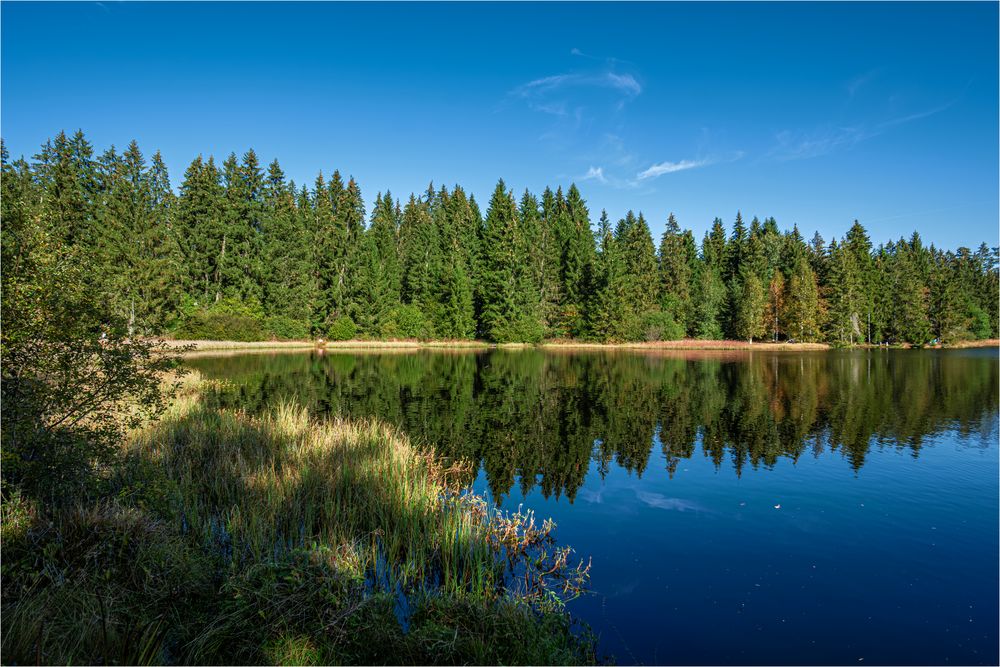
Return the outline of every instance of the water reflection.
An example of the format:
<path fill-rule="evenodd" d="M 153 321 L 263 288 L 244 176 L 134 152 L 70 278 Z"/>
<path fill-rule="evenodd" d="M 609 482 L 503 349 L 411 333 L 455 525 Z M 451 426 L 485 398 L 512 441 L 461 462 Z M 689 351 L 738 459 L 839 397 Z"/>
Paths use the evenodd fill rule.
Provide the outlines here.
<path fill-rule="evenodd" d="M 462 352 L 350 353 L 255 355 L 192 359 L 188 363 L 208 376 L 233 379 L 232 387 L 210 400 L 256 412 L 280 400 L 294 400 L 318 414 L 378 417 L 396 424 L 419 443 L 435 446 L 440 454 L 482 465 L 494 496 L 501 498 L 518 485 L 523 494 L 537 488 L 546 496 L 576 498 L 591 464 L 603 475 L 616 465 L 640 476 L 662 466 L 672 478 L 682 461 L 700 453 L 719 466 L 732 465 L 738 474 L 770 468 L 783 456 L 793 460 L 830 451 L 843 455 L 846 470 L 860 471 L 872 446 L 902 448 L 918 456 L 924 440 L 945 429 L 958 429 L 964 441 L 990 445 L 998 407 L 998 367 L 996 350 L 940 351 L 863 351 L 798 354 L 581 352 L 528 350 Z M 643 500 L 675 511 L 695 510 L 670 497 Z"/>

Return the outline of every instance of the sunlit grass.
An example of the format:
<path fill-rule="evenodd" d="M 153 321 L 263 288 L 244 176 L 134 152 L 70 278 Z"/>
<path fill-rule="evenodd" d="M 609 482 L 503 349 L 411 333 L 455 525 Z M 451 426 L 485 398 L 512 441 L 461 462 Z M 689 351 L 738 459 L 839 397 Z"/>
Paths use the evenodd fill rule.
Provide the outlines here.
<path fill-rule="evenodd" d="M 185 377 L 176 400 L 159 422 L 133 434 L 125 449 L 125 463 L 108 484 L 115 498 L 42 518 L 30 502 L 4 503 L 4 616 L 3 657 L 5 662 L 266 662 L 296 664 L 395 662 L 592 662 L 593 642 L 576 635 L 561 603 L 580 593 L 586 582 L 590 563 L 572 562 L 570 549 L 555 547 L 550 521 L 537 525 L 531 513 L 504 514 L 458 484 L 467 471 L 418 450 L 401 433 L 379 421 L 317 420 L 290 402 L 260 416 L 203 407 L 202 394 L 219 388 L 195 375 Z"/>

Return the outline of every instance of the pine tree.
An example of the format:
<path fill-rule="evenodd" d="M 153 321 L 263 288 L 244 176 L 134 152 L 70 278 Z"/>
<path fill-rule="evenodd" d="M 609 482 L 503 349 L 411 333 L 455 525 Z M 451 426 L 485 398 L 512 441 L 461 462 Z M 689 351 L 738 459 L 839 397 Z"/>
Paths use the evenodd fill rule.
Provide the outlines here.
<path fill-rule="evenodd" d="M 930 286 L 930 314 L 933 335 L 940 341 L 951 342 L 969 337 L 970 317 L 970 301 L 962 294 L 956 268 L 957 263 L 955 255 L 950 253 L 937 253 L 934 261 Z"/>
<path fill-rule="evenodd" d="M 223 219 L 224 195 L 220 182 L 220 175 L 211 157 L 205 162 L 199 155 L 186 170 L 177 205 L 177 238 L 183 252 L 191 307 L 207 307 L 221 299 L 221 273 L 219 269 L 220 256 L 224 256 L 225 224 Z"/>
<path fill-rule="evenodd" d="M 344 245 L 337 257 L 337 280 L 334 292 L 337 312 L 352 314 L 358 312 L 356 289 L 358 278 L 363 271 L 364 259 L 361 244 L 365 225 L 366 211 L 360 188 L 352 176 L 341 194 L 335 208 L 335 216 L 340 220 L 339 227 L 347 231 Z"/>
<path fill-rule="evenodd" d="M 520 327 L 522 318 L 525 314 L 519 310 L 517 265 L 523 260 L 519 252 L 523 246 L 519 237 L 519 216 L 513 194 L 507 191 L 504 182 L 500 179 L 493 193 L 484 223 L 481 241 L 482 259 L 480 282 L 480 298 L 482 305 L 480 327 L 483 334 L 491 340 L 500 342 L 516 340 L 515 334 Z"/>
<path fill-rule="evenodd" d="M 418 309 L 423 319 L 425 335 L 432 338 L 435 334 L 433 325 L 440 320 L 438 294 L 441 283 L 442 266 L 441 245 L 438 228 L 432 216 L 428 203 L 412 195 L 403 210 L 400 232 L 400 255 L 402 274 L 402 301 Z"/>
<path fill-rule="evenodd" d="M 263 186 L 263 209 L 261 217 L 261 234 L 263 241 L 261 268 L 263 287 L 264 310 L 269 316 L 288 319 L 291 323 L 283 323 L 290 334 L 300 331 L 307 335 L 313 318 L 315 290 L 311 232 L 307 220 L 297 206 L 302 205 L 308 210 L 308 197 L 302 197 L 297 205 L 294 186 L 286 183 L 284 173 L 276 159 L 269 166 L 266 180 Z"/>
<path fill-rule="evenodd" d="M 255 153 L 251 150 L 244 155 L 242 162 L 238 162 L 235 154 L 230 154 L 223 164 L 222 176 L 225 193 L 225 204 L 222 242 L 217 262 L 218 276 L 218 293 L 226 302 L 227 308 L 239 310 L 244 313 L 256 316 L 263 316 L 263 297 L 260 278 L 260 225 L 262 209 L 262 193 L 263 179 Z"/>
<path fill-rule="evenodd" d="M 625 264 L 625 278 L 629 309 L 637 318 L 657 307 L 659 302 L 659 281 L 655 250 L 651 234 L 642 213 L 635 217 L 631 211 L 627 215 L 619 239 Z"/>
<path fill-rule="evenodd" d="M 894 298 L 892 310 L 890 331 L 896 341 L 917 344 L 927 343 L 931 336 L 931 327 L 928 314 L 929 300 L 929 291 L 922 279 L 920 256 L 923 250 L 918 237 L 909 243 L 902 239 L 896 244 L 891 281 Z"/>
<path fill-rule="evenodd" d="M 626 266 L 620 242 L 612 230 L 606 211 L 602 211 L 598 229 L 599 241 L 599 251 L 595 261 L 594 278 L 594 292 L 588 310 L 588 327 L 592 336 L 603 341 L 621 341 L 630 339 L 630 311 L 628 305 Z"/>
<path fill-rule="evenodd" d="M 561 191 L 557 191 L 556 205 L 560 210 L 557 214 L 559 219 L 560 243 L 562 250 L 562 297 L 561 329 L 571 335 L 580 335 L 583 331 L 585 305 L 590 288 L 589 284 L 594 254 L 594 239 L 590 224 L 589 213 L 585 202 L 576 186 L 572 184 L 567 193 L 564 203 L 560 207 Z"/>
<path fill-rule="evenodd" d="M 312 195 L 314 258 L 313 263 L 316 272 L 317 306 L 314 312 L 314 329 L 323 332 L 340 318 L 346 315 L 346 287 L 342 282 L 342 268 L 346 261 L 348 234 L 343 218 L 337 215 L 334 205 L 339 202 L 343 189 L 339 174 L 335 171 L 335 175 L 329 186 L 325 181 L 321 172 L 316 178 Z"/>
<path fill-rule="evenodd" d="M 695 270 L 693 253 L 689 251 L 689 242 L 693 247 L 693 238 L 688 231 L 683 235 L 673 213 L 670 213 L 659 249 L 659 261 L 661 306 L 665 311 L 670 312 L 685 330 L 689 330 L 693 322 L 692 311 L 692 282 Z"/>

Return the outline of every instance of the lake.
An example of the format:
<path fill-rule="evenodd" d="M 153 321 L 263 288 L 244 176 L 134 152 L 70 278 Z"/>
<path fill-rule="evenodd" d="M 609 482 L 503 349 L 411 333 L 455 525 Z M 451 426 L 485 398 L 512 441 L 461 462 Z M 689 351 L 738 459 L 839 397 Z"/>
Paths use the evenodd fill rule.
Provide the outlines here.
<path fill-rule="evenodd" d="M 557 539 L 592 560 L 592 592 L 568 605 L 600 635 L 600 651 L 622 663 L 711 664 L 996 664 L 998 660 L 998 352 L 994 349 L 922 351 L 886 350 L 801 353 L 577 351 L 522 350 L 248 354 L 190 359 L 187 363 L 207 377 L 229 379 L 235 388 L 208 399 L 256 412 L 281 401 L 296 401 L 318 415 L 375 416 L 397 425 L 420 445 L 471 463 L 469 484 L 503 507 L 532 509 L 557 521 Z"/>

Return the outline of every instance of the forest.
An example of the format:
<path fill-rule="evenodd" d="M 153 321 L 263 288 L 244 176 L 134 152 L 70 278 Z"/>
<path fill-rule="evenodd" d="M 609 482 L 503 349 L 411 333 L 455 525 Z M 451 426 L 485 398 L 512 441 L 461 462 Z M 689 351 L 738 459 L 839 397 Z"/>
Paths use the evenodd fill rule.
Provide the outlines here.
<path fill-rule="evenodd" d="M 630 211 L 615 223 L 604 210 L 595 222 L 577 185 L 518 196 L 499 180 L 483 212 L 474 196 L 461 187 L 434 187 L 402 199 L 378 192 L 369 214 L 358 182 L 335 171 L 327 177 L 320 173 L 310 187 L 287 180 L 277 160 L 264 167 L 253 150 L 221 162 L 199 156 L 190 163 L 175 193 L 160 152 L 147 159 L 133 140 L 122 153 L 112 147 L 98 154 L 82 132 L 56 134 L 30 161 L 2 153 L 3 244 L 13 243 L 24 226 L 41 226 L 50 242 L 73 249 L 108 308 L 127 325 L 128 335 L 163 335 L 191 339 L 261 340 L 282 339 L 482 339 L 495 342 L 537 342 L 548 338 L 618 342 L 689 338 L 828 342 L 836 345 L 925 343 L 995 338 L 998 334 L 998 250 L 987 245 L 946 251 L 923 243 L 918 233 L 875 246 L 857 220 L 843 238 L 826 241 L 818 232 L 807 241 L 797 227 L 782 232 L 774 218 L 745 220 L 739 211 L 729 229 L 718 217 L 700 242 L 670 214 L 657 247 L 643 214 Z"/>

